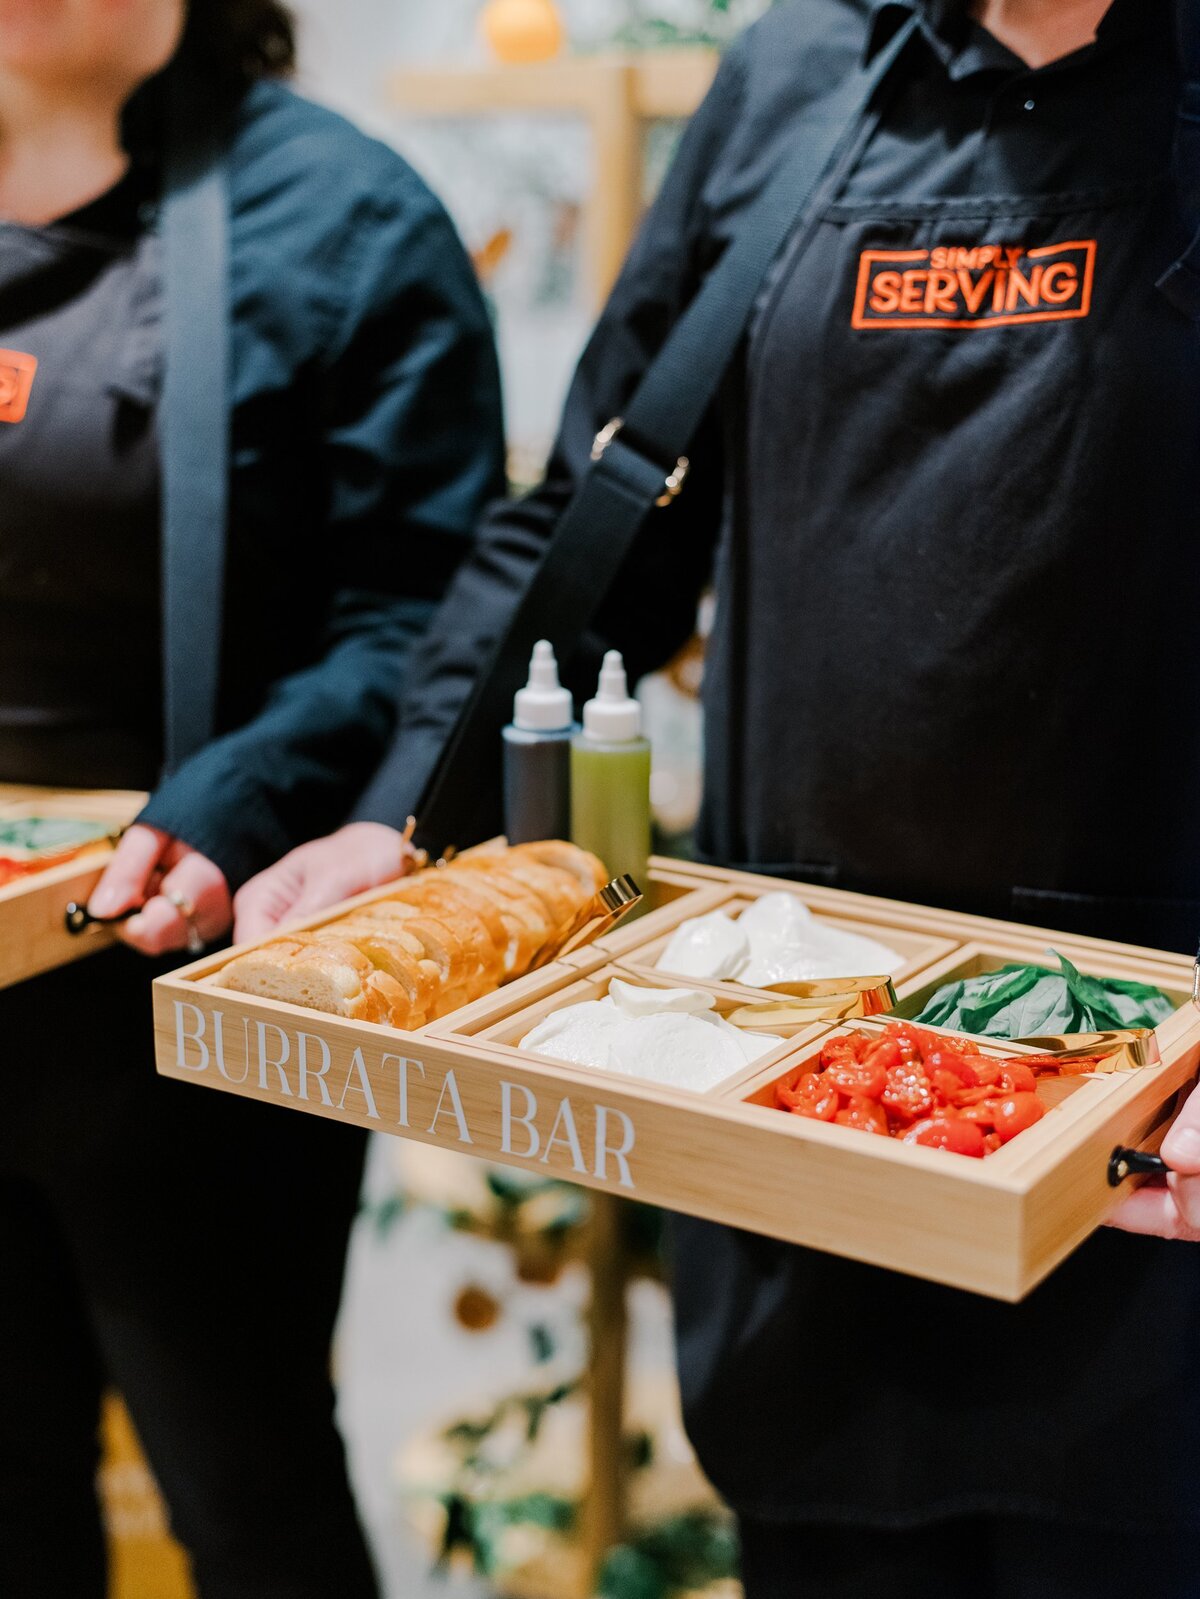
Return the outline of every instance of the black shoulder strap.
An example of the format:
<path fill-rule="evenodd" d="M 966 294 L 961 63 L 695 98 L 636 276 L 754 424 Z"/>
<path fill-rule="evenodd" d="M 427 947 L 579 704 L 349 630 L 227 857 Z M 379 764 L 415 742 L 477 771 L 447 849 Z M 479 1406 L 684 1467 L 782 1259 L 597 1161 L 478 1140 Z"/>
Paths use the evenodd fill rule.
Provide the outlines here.
<path fill-rule="evenodd" d="M 229 215 L 221 117 L 197 101 L 183 73 L 173 73 L 167 108 L 167 154 L 162 212 L 165 372 L 159 427 L 162 480 L 162 618 L 164 678 L 165 768 L 169 773 L 213 736 L 220 659 L 228 488 L 228 417 L 230 384 Z"/>
<path fill-rule="evenodd" d="M 804 139 L 767 186 L 736 237 L 670 333 L 620 419 L 612 419 L 597 437 L 590 468 L 560 521 L 505 632 L 479 677 L 423 800 L 421 838 L 434 847 L 465 843 L 478 805 L 478 774 L 498 758 L 498 740 L 536 639 L 549 636 L 562 660 L 569 657 L 619 570 L 652 506 L 667 504 L 680 491 L 687 471 L 686 451 L 715 396 L 745 332 L 767 275 L 786 242 L 802 228 L 826 180 L 858 145 L 865 121 L 878 114 L 880 92 L 919 25 L 913 16 L 872 60 L 827 98 L 818 117 L 806 119 Z"/>

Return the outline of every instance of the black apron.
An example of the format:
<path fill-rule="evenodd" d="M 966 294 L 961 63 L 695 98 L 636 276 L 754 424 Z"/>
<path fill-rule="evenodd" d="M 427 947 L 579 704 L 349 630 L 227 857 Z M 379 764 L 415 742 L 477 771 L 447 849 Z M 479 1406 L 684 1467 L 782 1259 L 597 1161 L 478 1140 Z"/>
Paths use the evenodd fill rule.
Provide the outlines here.
<path fill-rule="evenodd" d="M 0 223 L 0 347 L 37 360 L 22 419 L 0 424 L 0 780 L 80 786 L 151 787 L 161 764 L 161 672 L 159 602 L 159 476 L 154 416 L 160 373 L 158 240 L 137 228 L 120 237 L 100 223 L 135 210 L 131 181 L 69 222 L 41 229 Z"/>
<path fill-rule="evenodd" d="M 1165 182 L 1155 173 L 1143 184 L 1040 197 L 997 195 L 931 202 L 845 199 L 830 210 L 802 260 L 781 265 L 752 335 L 710 669 L 704 853 L 771 872 L 1184 950 L 1200 932 L 1200 746 L 1193 726 L 1200 682 L 1200 333 L 1153 286 L 1187 241 Z M 990 1511 L 1113 1525 L 1200 1524 L 1200 1249 L 1102 1233 L 1015 1308 L 687 1219 L 678 1220 L 676 1282 L 681 1375 L 688 1426 L 709 1475 L 737 1509 L 758 1519 L 903 1525 L 959 1513 Z"/>

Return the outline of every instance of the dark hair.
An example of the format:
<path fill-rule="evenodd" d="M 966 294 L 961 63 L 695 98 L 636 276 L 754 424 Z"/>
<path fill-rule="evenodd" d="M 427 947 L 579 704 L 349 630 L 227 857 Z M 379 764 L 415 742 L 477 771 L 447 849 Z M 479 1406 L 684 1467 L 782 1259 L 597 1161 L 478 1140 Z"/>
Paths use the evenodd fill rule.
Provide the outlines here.
<path fill-rule="evenodd" d="M 267 77 L 285 77 L 294 70 L 296 62 L 295 23 L 289 8 L 277 0 L 190 0 L 183 48 L 201 63 L 206 72 L 243 84 Z"/>

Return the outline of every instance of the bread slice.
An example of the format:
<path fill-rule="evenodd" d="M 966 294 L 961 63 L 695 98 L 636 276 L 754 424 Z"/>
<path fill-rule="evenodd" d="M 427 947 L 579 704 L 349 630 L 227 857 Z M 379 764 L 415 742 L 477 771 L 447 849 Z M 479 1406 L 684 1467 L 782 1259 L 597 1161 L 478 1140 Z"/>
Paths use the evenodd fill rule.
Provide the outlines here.
<path fill-rule="evenodd" d="M 549 866 L 555 867 L 574 876 L 590 897 L 600 891 L 611 878 L 604 864 L 597 857 L 573 844 L 559 840 L 547 840 L 512 846 L 509 853 L 519 859 L 525 857 Z"/>
<path fill-rule="evenodd" d="M 505 929 L 504 973 L 506 977 L 522 974 L 550 935 L 554 923 L 542 901 L 527 887 L 502 869 L 498 861 L 480 859 L 457 862 L 447 869 L 446 876 L 492 905 L 501 918 Z"/>
<path fill-rule="evenodd" d="M 437 1001 L 442 985 L 438 967 L 426 958 L 423 945 L 404 930 L 401 924 L 353 915 L 338 919 L 318 933 L 320 939 L 340 938 L 352 944 L 364 954 L 376 969 L 397 982 L 406 994 L 411 1017 L 409 1025 L 416 1025 L 429 1018 Z"/>
<path fill-rule="evenodd" d="M 412 1025 L 412 1012 L 406 993 L 392 978 L 377 970 L 362 952 L 351 944 L 329 937 L 318 939 L 309 934 L 267 944 L 234 959 L 219 973 L 222 987 L 352 1019 L 387 1023 L 402 1027 Z"/>

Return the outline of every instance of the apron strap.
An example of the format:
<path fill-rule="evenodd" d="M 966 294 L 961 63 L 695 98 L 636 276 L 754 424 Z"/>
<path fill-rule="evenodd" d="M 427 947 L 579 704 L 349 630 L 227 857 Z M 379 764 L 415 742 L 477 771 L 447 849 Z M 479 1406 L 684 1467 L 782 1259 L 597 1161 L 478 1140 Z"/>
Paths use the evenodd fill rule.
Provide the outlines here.
<path fill-rule="evenodd" d="M 229 205 L 221 119 L 210 102 L 206 107 L 184 73 L 176 72 L 168 89 L 166 166 L 162 212 L 165 372 L 159 428 L 163 499 L 161 556 L 165 771 L 169 774 L 213 737 L 221 650 L 228 487 L 230 366 Z"/>
<path fill-rule="evenodd" d="M 796 236 L 800 245 L 828 186 L 859 147 L 864 127 L 880 112 L 881 92 L 920 26 L 914 14 L 867 66 L 852 73 L 807 121 L 802 142 L 788 154 L 645 373 L 622 418 L 613 418 L 596 437 L 591 465 L 562 516 L 498 644 L 481 667 L 473 691 L 437 766 L 422 806 L 421 838 L 433 848 L 469 843 L 479 815 L 480 773 L 493 767 L 499 730 L 508 719 L 514 693 L 523 683 L 532 646 L 542 635 L 550 638 L 561 661 L 569 658 L 631 549 L 652 507 L 669 505 L 682 489 L 688 468 L 686 451 L 713 401 L 749 325 L 765 281 L 783 247 Z"/>

